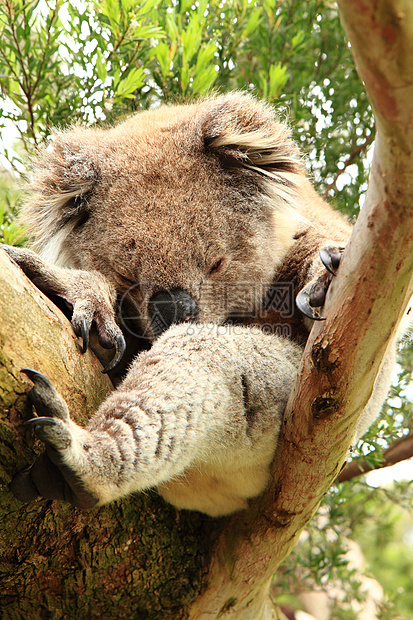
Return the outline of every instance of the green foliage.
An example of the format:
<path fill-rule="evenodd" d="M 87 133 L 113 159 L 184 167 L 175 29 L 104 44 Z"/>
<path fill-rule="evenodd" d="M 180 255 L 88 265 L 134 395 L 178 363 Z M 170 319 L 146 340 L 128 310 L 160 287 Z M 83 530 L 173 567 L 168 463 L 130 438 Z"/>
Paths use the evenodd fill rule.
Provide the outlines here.
<path fill-rule="evenodd" d="M 287 604 L 300 608 L 300 603 L 297 598 L 303 593 L 310 592 L 328 593 L 329 599 L 331 618 L 335 620 L 355 620 L 356 616 L 352 605 L 355 601 L 362 602 L 365 596 L 360 587 L 360 575 L 350 564 L 346 554 L 349 547 L 348 537 L 350 533 L 347 505 L 349 498 L 346 493 L 342 494 L 340 489 L 333 488 L 325 498 L 316 515 L 301 536 L 298 544 L 286 561 L 276 577 L 274 592 L 276 601 L 281 603 L 278 593 L 290 593 L 289 599 L 283 599 Z"/>
<path fill-rule="evenodd" d="M 153 77 L 161 95 L 166 99 L 206 94 L 214 84 L 217 77 L 217 71 L 214 60 L 216 49 L 215 41 L 207 36 L 209 17 L 207 0 L 202 0 L 194 6 L 191 2 L 167 3 L 162 7 L 163 14 L 159 13 L 161 23 L 167 34 L 165 42 L 158 43 L 156 50 L 156 58 L 158 65 L 154 67 Z"/>
<path fill-rule="evenodd" d="M 389 487 L 374 489 L 356 483 L 347 502 L 347 512 L 352 528 L 352 536 L 361 544 L 366 560 L 368 573 L 375 577 L 384 588 L 385 598 L 380 617 L 383 620 L 392 620 L 397 613 L 406 618 L 412 618 L 413 602 L 413 594 L 411 586 L 413 575 L 413 485 L 394 483 Z"/>
<path fill-rule="evenodd" d="M 362 608 L 366 595 L 362 582 L 364 574 L 379 581 L 384 590 L 384 597 L 380 607 L 380 620 L 393 620 L 397 614 L 400 620 L 412 618 L 413 598 L 411 587 L 413 571 L 413 485 L 393 483 L 389 488 L 373 488 L 364 483 L 354 480 L 333 487 L 324 499 L 316 515 L 301 537 L 300 541 L 275 578 L 273 589 L 276 602 L 300 608 L 299 595 L 304 592 L 323 592 L 328 595 L 332 620 L 350 620 L 357 617 L 356 612 L 358 603 Z M 357 566 L 357 550 L 354 546 L 354 540 L 359 544 L 363 553 L 365 565 Z"/>
<path fill-rule="evenodd" d="M 400 344 L 397 369 L 397 376 L 393 382 L 388 398 L 383 407 L 382 415 L 372 426 L 363 438 L 363 442 L 356 446 L 353 453 L 353 458 L 365 461 L 374 469 L 382 464 L 384 451 L 394 442 L 395 438 L 401 438 L 413 433 L 413 420 L 412 416 L 413 404 L 413 344 L 410 336 L 406 336 L 404 341 Z"/>
<path fill-rule="evenodd" d="M 16 220 L 19 202 L 20 193 L 16 187 L 13 176 L 4 171 L 0 175 L 0 242 L 12 245 L 23 246 L 27 240 L 24 234 L 24 228 Z"/>

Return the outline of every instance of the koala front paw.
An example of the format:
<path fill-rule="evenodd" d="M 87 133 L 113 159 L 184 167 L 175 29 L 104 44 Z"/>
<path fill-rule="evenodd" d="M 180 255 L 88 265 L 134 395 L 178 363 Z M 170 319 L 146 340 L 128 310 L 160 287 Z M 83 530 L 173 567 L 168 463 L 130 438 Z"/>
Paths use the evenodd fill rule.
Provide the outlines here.
<path fill-rule="evenodd" d="M 105 348 L 115 348 L 115 354 L 111 361 L 102 371 L 106 373 L 114 369 L 120 362 L 124 354 L 126 347 L 125 339 L 115 319 L 114 305 L 116 294 L 112 287 L 100 273 L 60 268 L 47 263 L 31 250 L 0 244 L 12 260 L 17 263 L 31 281 L 44 293 L 54 301 L 58 298 L 63 299 L 64 310 L 71 312 L 71 321 L 75 334 L 82 339 L 82 353 L 87 351 L 89 344 L 89 335 L 93 322 L 96 326 L 100 344 Z"/>
<path fill-rule="evenodd" d="M 115 369 L 122 359 L 126 349 L 126 343 L 122 332 L 111 315 L 106 314 L 99 309 L 95 308 L 94 299 L 82 299 L 75 302 L 73 306 L 73 312 L 71 320 L 72 326 L 74 331 L 77 336 L 82 338 L 82 353 L 86 352 L 89 346 L 89 336 L 92 324 L 94 321 L 96 326 L 100 345 L 105 348 L 115 348 L 115 355 L 102 371 L 103 373 L 107 373 Z"/>
<path fill-rule="evenodd" d="M 336 275 L 344 248 L 332 247 L 327 247 L 320 250 L 319 255 L 320 259 L 327 271 L 323 273 L 318 277 L 307 284 L 298 294 L 296 298 L 296 303 L 298 308 L 304 315 L 313 320 L 326 320 L 320 314 L 320 309 L 324 304 L 327 291 L 334 276 Z"/>
<path fill-rule="evenodd" d="M 76 426 L 71 421 L 66 403 L 60 396 L 47 378 L 35 370 L 24 368 L 22 370 L 34 384 L 28 395 L 29 399 L 40 416 L 30 419 L 26 424 L 33 426 L 36 434 L 46 445 L 46 452 L 41 455 L 31 467 L 16 474 L 11 483 L 10 488 L 14 496 L 22 502 L 29 502 L 40 496 L 49 499 L 65 500 L 77 507 L 85 509 L 91 508 L 97 504 L 98 499 L 85 489 L 80 476 L 73 468 L 67 465 L 66 453 L 72 449 L 73 439 L 73 434 L 71 426 Z"/>

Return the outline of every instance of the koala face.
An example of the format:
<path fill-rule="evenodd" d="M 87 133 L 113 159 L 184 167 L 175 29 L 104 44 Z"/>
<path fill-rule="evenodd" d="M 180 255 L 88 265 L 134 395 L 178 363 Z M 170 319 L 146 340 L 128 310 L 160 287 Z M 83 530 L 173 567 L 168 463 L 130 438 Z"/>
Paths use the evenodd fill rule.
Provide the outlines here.
<path fill-rule="evenodd" d="M 52 149 L 45 153 L 39 164 L 33 185 L 34 193 L 26 208 L 26 219 L 31 220 L 40 251 L 44 258 L 60 265 L 99 271 L 114 284 L 126 314 L 137 317 L 144 331 L 153 337 L 157 330 L 154 318 L 160 309 L 170 315 L 169 323 L 196 319 L 203 322 L 223 322 L 232 314 L 254 313 L 290 245 L 296 224 L 293 176 L 301 174 L 299 157 L 286 126 L 276 121 L 270 108 L 246 95 L 233 94 L 220 97 L 213 97 L 191 105 L 162 107 L 133 117 L 111 129 L 77 129 L 56 135 Z"/>

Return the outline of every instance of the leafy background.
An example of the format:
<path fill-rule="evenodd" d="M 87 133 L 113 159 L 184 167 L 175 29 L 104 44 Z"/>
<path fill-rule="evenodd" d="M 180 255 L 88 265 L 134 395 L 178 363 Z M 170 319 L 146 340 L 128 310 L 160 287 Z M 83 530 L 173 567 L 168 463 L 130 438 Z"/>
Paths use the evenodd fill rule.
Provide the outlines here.
<path fill-rule="evenodd" d="M 214 91 L 247 90 L 275 105 L 281 117 L 289 120 L 295 137 L 307 157 L 308 171 L 321 194 L 352 219 L 362 205 L 367 185 L 369 159 L 374 139 L 374 120 L 369 103 L 351 60 L 351 53 L 340 26 L 335 3 L 324 0 L 261 0 L 163 1 L 154 0 L 52 1 L 0 0 L 0 233 L 4 243 L 27 244 L 23 226 L 15 221 L 32 157 L 48 140 L 53 129 L 75 123 L 92 124 L 112 123 L 116 119 L 165 102 L 187 101 Z M 357 616 L 350 601 L 364 598 L 359 577 L 352 569 L 345 555 L 348 538 L 358 541 L 364 551 L 367 572 L 375 576 L 386 589 L 380 618 L 413 617 L 413 555 L 412 484 L 405 483 L 376 488 L 358 479 L 333 487 L 305 536 L 274 580 L 274 598 L 300 608 L 300 593 L 304 590 L 327 592 L 331 599 L 331 618 L 349 619 Z M 355 457 L 366 455 L 373 467 L 381 462 L 383 450 L 395 440 L 411 433 L 413 347 L 407 341 L 402 348 L 398 375 L 382 418 L 356 450 Z M 340 587 L 342 599 L 338 603 L 334 596 L 334 587 Z"/>

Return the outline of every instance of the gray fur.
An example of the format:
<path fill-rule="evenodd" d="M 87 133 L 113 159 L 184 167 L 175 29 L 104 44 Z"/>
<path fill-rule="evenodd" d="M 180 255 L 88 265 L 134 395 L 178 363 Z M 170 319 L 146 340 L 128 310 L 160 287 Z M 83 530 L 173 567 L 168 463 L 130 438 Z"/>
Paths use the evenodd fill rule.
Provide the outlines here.
<path fill-rule="evenodd" d="M 182 325 L 171 328 L 157 340 L 150 351 L 140 354 L 133 363 L 125 380 L 101 406 L 84 430 L 69 422 L 72 443 L 62 454 L 66 465 L 78 474 L 86 488 L 104 503 L 133 492 L 157 486 L 162 494 L 177 507 L 200 510 L 215 516 L 226 514 L 247 506 L 247 499 L 261 493 L 267 485 L 282 416 L 301 355 L 301 347 L 275 335 L 266 335 L 257 329 L 236 326 Z"/>
<path fill-rule="evenodd" d="M 56 291 L 75 308 L 74 326 L 81 316 L 97 323 L 100 336 L 116 334 L 115 309 L 117 295 L 136 313 L 136 328 L 152 336 L 147 303 L 157 289 L 184 289 L 196 300 L 199 324 L 171 327 L 148 351 L 137 356 L 123 382 L 102 405 L 85 430 L 70 421 L 63 423 L 71 440 L 61 453 L 65 463 L 90 493 L 103 503 L 129 493 L 155 486 L 166 499 L 178 507 L 200 510 L 212 515 L 228 514 L 246 507 L 248 499 L 261 493 L 268 482 L 269 467 L 276 449 L 282 415 L 311 323 L 295 313 L 286 318 L 273 308 L 263 310 L 262 299 L 272 283 L 293 284 L 296 292 L 325 272 L 317 254 L 323 246 L 345 247 L 351 226 L 317 195 L 304 174 L 300 155 L 285 124 L 276 119 L 271 108 L 237 92 L 188 105 L 163 107 L 134 116 L 111 129 L 74 129 L 56 134 L 51 148 L 40 157 L 25 212 L 41 256 L 57 266 L 51 266 L 25 249 L 9 252 L 42 289 Z M 393 342 L 358 431 L 357 438 L 377 416 L 390 381 L 394 347 Z M 244 325 L 264 326 L 274 333 L 279 323 L 287 326 L 290 340 L 249 327 L 218 327 L 233 313 L 241 314 Z M 53 425 L 44 430 L 53 446 Z"/>

